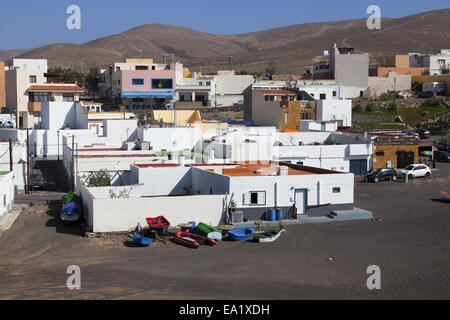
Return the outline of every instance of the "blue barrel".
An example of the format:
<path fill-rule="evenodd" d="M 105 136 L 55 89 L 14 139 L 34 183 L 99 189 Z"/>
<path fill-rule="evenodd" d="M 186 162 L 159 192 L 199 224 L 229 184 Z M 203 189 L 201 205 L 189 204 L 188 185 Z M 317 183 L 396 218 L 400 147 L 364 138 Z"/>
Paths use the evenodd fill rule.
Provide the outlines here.
<path fill-rule="evenodd" d="M 268 210 L 267 213 L 267 220 L 270 221 L 276 221 L 276 210 Z"/>
<path fill-rule="evenodd" d="M 281 209 L 277 209 L 276 212 L 276 220 L 279 221 L 283 220 L 283 211 Z"/>

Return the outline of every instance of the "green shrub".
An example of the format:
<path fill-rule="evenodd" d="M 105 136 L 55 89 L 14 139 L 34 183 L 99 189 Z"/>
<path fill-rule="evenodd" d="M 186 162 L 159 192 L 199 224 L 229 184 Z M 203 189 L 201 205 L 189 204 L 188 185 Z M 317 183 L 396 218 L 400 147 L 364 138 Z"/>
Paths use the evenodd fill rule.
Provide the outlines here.
<path fill-rule="evenodd" d="M 372 112 L 376 109 L 375 108 L 373 103 L 369 103 L 369 105 L 368 103 L 365 109 L 366 112 Z"/>
<path fill-rule="evenodd" d="M 361 113 L 363 110 L 362 106 L 360 104 L 356 104 L 353 108 L 353 112 L 356 113 Z"/>

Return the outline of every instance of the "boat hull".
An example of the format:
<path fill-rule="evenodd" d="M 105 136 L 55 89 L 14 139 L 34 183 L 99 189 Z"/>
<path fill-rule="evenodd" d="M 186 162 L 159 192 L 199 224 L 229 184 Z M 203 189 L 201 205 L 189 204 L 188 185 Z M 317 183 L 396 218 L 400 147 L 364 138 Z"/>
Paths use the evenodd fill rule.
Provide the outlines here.
<path fill-rule="evenodd" d="M 255 242 L 264 243 L 268 243 L 276 241 L 280 236 L 281 235 L 281 231 L 275 231 L 273 232 L 255 235 L 254 234 L 253 239 Z"/>
<path fill-rule="evenodd" d="M 447 201 L 450 201 L 450 194 L 446 192 L 442 191 L 440 192 L 443 199 Z"/>
<path fill-rule="evenodd" d="M 229 230 L 227 233 L 228 238 L 234 241 L 243 241 L 247 240 L 251 238 L 255 230 L 255 228 L 248 228 L 244 229 Z"/>
<path fill-rule="evenodd" d="M 179 237 L 177 236 L 173 238 L 173 241 L 176 243 L 190 248 L 197 249 L 200 245 L 197 241 L 191 238 L 185 237 Z"/>
<path fill-rule="evenodd" d="M 200 244 L 198 245 L 206 244 L 204 245 L 212 246 L 216 244 L 216 241 L 213 239 L 209 238 L 199 235 L 187 232 L 178 232 L 176 236 L 176 237 L 181 238 L 190 238 L 194 240 Z"/>
<path fill-rule="evenodd" d="M 144 237 L 140 235 L 135 233 L 134 235 L 133 233 L 133 243 L 140 246 L 148 246 L 153 243 L 153 239 L 151 238 Z"/>
<path fill-rule="evenodd" d="M 79 220 L 81 215 L 82 214 L 60 214 L 60 217 L 63 222 L 75 222 Z"/>

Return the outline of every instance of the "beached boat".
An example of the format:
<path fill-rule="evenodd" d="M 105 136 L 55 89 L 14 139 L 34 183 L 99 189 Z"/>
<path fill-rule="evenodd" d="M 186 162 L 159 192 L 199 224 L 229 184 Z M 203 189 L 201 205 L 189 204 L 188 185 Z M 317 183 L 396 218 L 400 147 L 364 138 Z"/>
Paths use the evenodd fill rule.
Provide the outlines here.
<path fill-rule="evenodd" d="M 74 202 L 70 202 L 70 203 L 64 205 L 61 210 L 60 213 L 60 217 L 63 222 L 75 222 L 79 220 L 81 215 L 82 209 L 80 205 L 78 203 Z"/>
<path fill-rule="evenodd" d="M 169 226 L 170 226 L 170 222 L 163 216 L 158 216 L 160 217 L 150 218 L 146 218 L 146 219 L 149 229 L 154 231 L 161 232 L 166 232 Z"/>
<path fill-rule="evenodd" d="M 198 246 L 203 245 L 213 246 L 217 242 L 213 239 L 212 239 L 199 235 L 187 232 L 178 232 L 176 236 L 174 237 L 174 241 L 179 244 L 187 246 L 193 248 L 198 248 Z"/>
<path fill-rule="evenodd" d="M 281 234 L 281 230 L 277 230 L 275 231 L 257 234 L 253 234 L 253 239 L 255 242 L 266 243 L 273 242 L 277 240 L 280 236 Z"/>
<path fill-rule="evenodd" d="M 216 228 L 209 225 L 203 223 L 199 223 L 197 227 L 192 231 L 196 234 L 218 241 L 222 240 L 222 233 Z"/>
<path fill-rule="evenodd" d="M 144 246 L 148 246 L 153 243 L 153 239 L 151 238 L 145 237 L 136 233 L 134 233 L 133 236 L 133 243 L 137 245 Z"/>
<path fill-rule="evenodd" d="M 450 194 L 446 192 L 442 191 L 440 192 L 443 199 L 447 201 L 450 201 Z"/>
<path fill-rule="evenodd" d="M 237 229 L 228 231 L 227 234 L 228 238 L 229 238 L 234 241 L 242 241 L 250 239 L 250 238 L 253 234 L 255 230 L 255 228 L 246 228 L 244 229 Z"/>

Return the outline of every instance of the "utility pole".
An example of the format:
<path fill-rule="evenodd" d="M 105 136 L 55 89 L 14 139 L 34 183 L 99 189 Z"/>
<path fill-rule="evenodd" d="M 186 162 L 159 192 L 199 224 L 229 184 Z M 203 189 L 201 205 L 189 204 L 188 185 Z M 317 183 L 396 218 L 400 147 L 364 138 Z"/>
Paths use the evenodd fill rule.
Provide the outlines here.
<path fill-rule="evenodd" d="M 72 148 L 71 153 L 72 151 L 72 191 L 75 192 L 75 160 L 74 162 L 75 156 L 75 150 L 74 135 L 72 135 Z"/>
<path fill-rule="evenodd" d="M 29 137 L 29 130 L 27 127 L 27 137 L 26 141 L 27 145 L 27 182 L 26 193 L 29 194 L 30 192 L 30 162 Z"/>
<path fill-rule="evenodd" d="M 9 142 L 9 146 L 10 162 L 10 171 L 13 171 L 14 167 L 13 169 L 13 153 L 12 140 L 10 137 Z"/>

